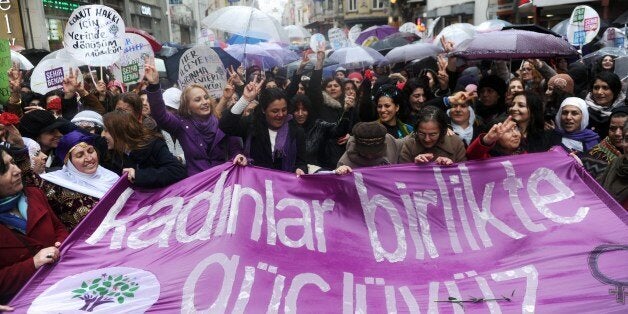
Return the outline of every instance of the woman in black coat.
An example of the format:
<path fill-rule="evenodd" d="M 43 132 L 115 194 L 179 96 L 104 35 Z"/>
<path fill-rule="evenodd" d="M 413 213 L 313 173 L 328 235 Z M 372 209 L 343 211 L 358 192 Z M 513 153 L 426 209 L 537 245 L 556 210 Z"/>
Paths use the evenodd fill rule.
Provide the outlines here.
<path fill-rule="evenodd" d="M 219 124 L 220 129 L 227 135 L 242 137 L 244 142 L 244 152 L 250 164 L 266 168 L 290 172 L 294 172 L 298 175 L 307 173 L 307 167 L 305 153 L 305 135 L 303 129 L 299 127 L 288 113 L 288 101 L 285 93 L 277 88 L 264 89 L 260 94 L 259 103 L 252 115 L 243 118 L 242 114 L 248 103 L 256 97 L 262 85 L 254 80 L 245 87 L 241 99 L 231 108 L 224 111 Z"/>
<path fill-rule="evenodd" d="M 109 150 L 114 152 L 107 168 L 119 174 L 127 173 L 129 180 L 137 187 L 156 188 L 166 186 L 184 179 L 187 175 L 186 169 L 170 151 L 161 135 L 147 129 L 134 117 L 129 113 L 119 110 L 115 110 L 103 116 L 105 128 L 102 135 L 107 141 Z"/>

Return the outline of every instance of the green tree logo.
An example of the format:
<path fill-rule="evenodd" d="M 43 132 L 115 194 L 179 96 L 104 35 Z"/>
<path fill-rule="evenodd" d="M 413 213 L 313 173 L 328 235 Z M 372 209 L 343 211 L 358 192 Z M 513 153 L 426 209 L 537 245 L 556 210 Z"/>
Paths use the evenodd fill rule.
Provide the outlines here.
<path fill-rule="evenodd" d="M 126 298 L 135 298 L 135 293 L 139 288 L 139 284 L 136 282 L 132 282 L 130 278 L 122 275 L 109 275 L 105 273 L 100 276 L 102 277 L 91 280 L 83 281 L 80 288 L 73 290 L 73 298 L 77 298 L 83 300 L 86 304 L 79 310 L 91 312 L 98 306 L 103 304 L 117 302 L 121 304 L 125 302 Z"/>

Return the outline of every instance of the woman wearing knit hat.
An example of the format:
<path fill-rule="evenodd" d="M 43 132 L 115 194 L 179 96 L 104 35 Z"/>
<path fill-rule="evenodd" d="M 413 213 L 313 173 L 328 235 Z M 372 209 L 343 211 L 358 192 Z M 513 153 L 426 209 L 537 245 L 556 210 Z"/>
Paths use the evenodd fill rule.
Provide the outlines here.
<path fill-rule="evenodd" d="M 42 152 L 47 155 L 50 156 L 47 163 L 47 168 L 60 168 L 64 163 L 53 154 L 56 147 L 57 147 L 62 136 L 60 129 L 65 129 L 68 125 L 70 123 L 62 118 L 56 119 L 51 111 L 43 110 L 35 110 L 25 114 L 20 118 L 19 130 L 22 136 L 28 137 L 36 141 L 40 144 Z"/>
<path fill-rule="evenodd" d="M 555 137 L 560 138 L 560 143 L 569 151 L 574 151 L 578 153 L 585 153 L 599 143 L 599 135 L 593 131 L 587 128 L 589 121 L 589 113 L 585 101 L 576 97 L 568 97 L 561 104 L 558 113 L 556 114 L 555 121 L 556 128 L 554 129 Z"/>
<path fill-rule="evenodd" d="M 63 136 L 55 153 L 64 162 L 63 169 L 41 175 L 43 180 L 42 187 L 54 212 L 68 230 L 72 230 L 88 213 L 98 201 L 114 184 L 120 176 L 100 166 L 99 157 L 94 146 L 94 137 L 78 131 L 73 131 Z"/>
<path fill-rule="evenodd" d="M 353 127 L 352 134 L 347 143 L 347 149 L 338 162 L 338 168 L 334 171 L 338 174 L 344 174 L 351 171 L 355 168 L 396 164 L 398 160 L 401 147 L 401 141 L 396 139 L 388 133 L 385 127 L 380 123 L 376 121 L 370 122 L 362 122 L 358 123 Z"/>

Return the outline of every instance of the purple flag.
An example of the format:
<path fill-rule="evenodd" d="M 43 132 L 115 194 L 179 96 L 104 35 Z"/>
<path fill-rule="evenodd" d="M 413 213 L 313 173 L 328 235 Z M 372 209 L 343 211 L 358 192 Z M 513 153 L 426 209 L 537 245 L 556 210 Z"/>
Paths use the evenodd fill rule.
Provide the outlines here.
<path fill-rule="evenodd" d="M 407 165 L 358 169 L 348 176 L 311 175 L 298 178 L 291 174 L 252 167 L 219 166 L 161 190 L 131 190 L 124 179 L 115 186 L 63 244 L 60 262 L 43 267 L 10 303 L 20 312 L 108 312 L 251 312 L 380 313 L 384 312 L 563 313 L 626 313 L 625 287 L 628 283 L 628 214 L 562 149 L 546 153 L 468 162 L 447 167 Z"/>

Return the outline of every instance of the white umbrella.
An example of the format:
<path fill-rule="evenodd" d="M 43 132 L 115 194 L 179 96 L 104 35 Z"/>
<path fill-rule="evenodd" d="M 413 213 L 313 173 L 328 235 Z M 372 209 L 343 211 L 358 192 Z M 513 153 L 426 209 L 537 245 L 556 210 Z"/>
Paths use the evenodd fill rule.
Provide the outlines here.
<path fill-rule="evenodd" d="M 202 23 L 206 28 L 211 29 L 218 30 L 246 37 L 250 37 L 272 41 L 289 43 L 289 39 L 287 33 L 275 18 L 255 8 L 242 6 L 230 6 L 219 9 L 203 19 Z"/>
<path fill-rule="evenodd" d="M 33 64 L 25 57 L 21 54 L 12 50 L 10 51 L 11 55 L 11 62 L 14 63 L 18 63 L 21 70 L 30 70 L 34 68 Z"/>
<path fill-rule="evenodd" d="M 438 46 L 428 43 L 414 43 L 408 45 L 397 47 L 393 49 L 387 54 L 385 58 L 391 63 L 397 63 L 410 62 L 410 61 L 422 59 L 429 56 L 437 56 L 438 54 L 443 52 L 443 49 Z"/>
<path fill-rule="evenodd" d="M 50 59 L 57 60 L 61 60 L 64 64 L 68 64 L 71 65 L 76 70 L 79 66 L 86 65 L 84 62 L 79 61 L 79 60 L 72 57 L 72 56 L 66 48 L 63 48 L 52 52 L 44 57 L 41 61 L 49 60 Z"/>
<path fill-rule="evenodd" d="M 305 40 L 306 38 L 310 38 L 312 35 L 308 30 L 303 27 L 299 25 L 289 25 L 284 27 L 284 30 L 287 32 L 288 36 L 291 40 L 296 39 L 300 39 Z"/>
<path fill-rule="evenodd" d="M 378 52 L 370 47 L 358 46 L 348 47 L 339 49 L 335 51 L 328 57 L 331 62 L 336 62 L 343 66 L 347 68 L 362 68 L 370 66 L 374 64 L 379 63 L 386 60 L 383 55 Z"/>

